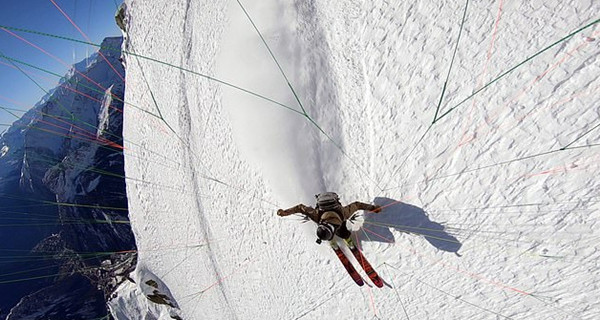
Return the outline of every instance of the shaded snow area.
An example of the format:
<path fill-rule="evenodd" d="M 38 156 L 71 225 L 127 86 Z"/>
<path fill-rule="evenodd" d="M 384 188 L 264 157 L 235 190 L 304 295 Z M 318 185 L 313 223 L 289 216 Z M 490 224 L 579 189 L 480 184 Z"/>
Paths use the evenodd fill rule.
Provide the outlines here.
<path fill-rule="evenodd" d="M 139 252 L 138 267 L 130 282 L 120 288 L 110 308 L 120 320 L 138 313 L 163 319 L 600 319 L 597 222 L 600 217 L 598 167 L 600 108 L 600 24 L 588 25 L 600 17 L 599 1 L 470 1 L 423 1 L 419 2 L 369 1 L 241 1 L 289 80 L 290 87 L 237 1 L 129 1 L 125 20 L 127 81 L 124 127 L 127 182 L 130 216 Z M 355 285 L 327 244 L 316 245 L 315 224 L 302 222 L 301 216 L 278 217 L 275 210 L 301 203 L 314 206 L 314 194 L 336 190 L 344 204 L 357 200 L 386 206 L 381 214 L 366 214 L 363 228 L 357 232 L 363 252 L 387 284 L 382 288 Z"/>
<path fill-rule="evenodd" d="M 0 197 L 3 208 L 0 214 L 0 315 L 0 319 L 98 319 L 107 315 L 106 299 L 135 265 L 135 244 L 126 213 L 127 201 L 125 196 L 124 161 L 121 144 L 123 99 L 125 86 L 120 77 L 124 71 L 119 59 L 121 52 L 115 49 L 122 45 L 123 37 L 110 37 L 103 39 L 100 52 L 74 65 L 59 81 L 60 85 L 50 91 L 31 109 L 15 121 L 0 137 Z"/>

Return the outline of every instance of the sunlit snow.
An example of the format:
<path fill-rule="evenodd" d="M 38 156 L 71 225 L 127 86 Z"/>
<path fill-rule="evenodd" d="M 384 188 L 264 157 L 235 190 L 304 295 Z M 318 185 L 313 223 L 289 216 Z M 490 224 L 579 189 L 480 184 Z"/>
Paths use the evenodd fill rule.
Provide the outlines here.
<path fill-rule="evenodd" d="M 302 108 L 237 1 L 128 1 L 127 51 L 155 60 L 125 54 L 127 69 L 126 102 L 144 110 L 125 105 L 126 170 L 131 222 L 139 251 L 138 280 L 150 273 L 167 287 L 178 306 L 177 314 L 184 319 L 591 319 L 600 317 L 598 251 L 598 156 L 600 105 L 599 24 L 594 24 L 542 52 L 548 46 L 599 18 L 600 1 L 470 1 L 465 10 L 465 1 L 241 1 L 274 54 L 301 102 Z M 316 245 L 313 225 L 295 217 L 278 218 L 275 210 L 299 204 L 314 205 L 314 195 L 323 191 L 336 191 L 344 204 L 359 201 L 388 205 L 380 215 L 366 214 L 361 236 L 361 249 L 388 285 L 381 289 L 355 285 L 327 245 Z M 139 282 L 122 287 L 112 307 L 115 315 L 135 310 L 168 319 L 173 310 L 148 305 Z M 467 15 L 454 57 L 454 53 L 464 11 Z"/>

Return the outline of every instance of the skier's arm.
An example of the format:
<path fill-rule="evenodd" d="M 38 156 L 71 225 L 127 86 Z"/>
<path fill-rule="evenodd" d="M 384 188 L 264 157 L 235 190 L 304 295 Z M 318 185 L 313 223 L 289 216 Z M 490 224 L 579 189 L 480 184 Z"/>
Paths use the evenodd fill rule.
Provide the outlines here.
<path fill-rule="evenodd" d="M 316 211 L 314 208 L 300 204 L 285 210 L 281 209 L 278 210 L 277 213 L 280 216 L 286 216 L 297 213 L 303 214 L 313 220 L 317 219 L 316 218 L 315 215 Z"/>
<path fill-rule="evenodd" d="M 381 211 L 381 207 L 376 205 L 373 205 L 356 201 L 352 203 L 347 206 L 348 210 L 344 212 L 348 213 L 348 217 L 344 217 L 347 219 L 355 212 L 359 210 L 366 210 L 378 213 Z"/>

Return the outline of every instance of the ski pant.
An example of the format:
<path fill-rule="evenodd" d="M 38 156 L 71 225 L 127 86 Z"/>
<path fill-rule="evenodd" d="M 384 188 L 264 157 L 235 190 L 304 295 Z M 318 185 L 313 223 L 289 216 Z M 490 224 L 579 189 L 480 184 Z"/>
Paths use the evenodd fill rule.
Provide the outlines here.
<path fill-rule="evenodd" d="M 347 229 L 346 225 L 346 221 L 344 221 L 340 227 L 336 230 L 336 235 L 343 239 L 349 239 L 351 235 L 351 231 Z"/>

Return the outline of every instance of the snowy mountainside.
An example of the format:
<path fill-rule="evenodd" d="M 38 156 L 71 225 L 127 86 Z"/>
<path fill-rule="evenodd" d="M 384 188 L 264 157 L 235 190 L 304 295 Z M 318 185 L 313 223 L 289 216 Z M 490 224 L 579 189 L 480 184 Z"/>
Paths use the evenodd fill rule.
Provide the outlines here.
<path fill-rule="evenodd" d="M 149 179 L 156 185 L 128 181 L 127 188 L 132 225 L 139 251 L 138 268 L 132 277 L 142 280 L 122 285 L 110 306 L 115 317 L 136 309 L 149 317 L 195 319 L 318 319 L 331 316 L 342 319 L 596 319 L 600 314 L 597 230 L 598 208 L 597 156 L 599 107 L 599 27 L 597 22 L 600 5 L 591 1 L 511 3 L 505 1 L 390 3 L 386 1 L 240 1 L 272 50 L 300 101 L 300 105 L 238 2 L 157 1 L 151 4 L 130 0 L 128 6 L 126 50 L 151 59 L 126 54 L 128 88 L 125 101 L 145 108 L 125 112 L 124 136 L 138 145 L 126 145 L 126 170 L 131 177 Z M 314 206 L 314 195 L 323 191 L 338 191 L 344 204 L 358 200 L 387 206 L 381 214 L 367 214 L 363 230 L 358 233 L 362 250 L 388 285 L 382 289 L 355 286 L 329 247 L 315 244 L 314 225 L 295 217 L 277 218 L 275 210 L 301 203 Z M 160 281 L 177 307 L 149 303 L 141 283 Z M 154 161 L 130 155 L 147 154 Z"/>
<path fill-rule="evenodd" d="M 122 148 L 114 148 L 122 144 L 122 113 L 125 84 L 109 66 L 107 61 L 124 73 L 119 60 L 122 37 L 110 37 L 102 42 L 101 56 L 96 54 L 73 66 L 59 82 L 59 86 L 49 91 L 36 105 L 13 124 L 0 138 L 3 153 L 0 157 L 0 193 L 4 209 L 0 217 L 4 228 L 0 234 L 4 262 L 0 266 L 0 317 L 8 319 L 74 319 L 103 317 L 107 315 L 106 300 L 119 281 L 125 280 L 118 274 L 126 273 L 135 262 L 135 243 L 128 221 Z M 128 251 L 120 254 L 111 254 L 118 251 Z"/>

